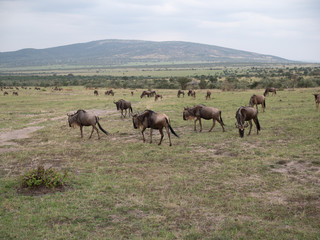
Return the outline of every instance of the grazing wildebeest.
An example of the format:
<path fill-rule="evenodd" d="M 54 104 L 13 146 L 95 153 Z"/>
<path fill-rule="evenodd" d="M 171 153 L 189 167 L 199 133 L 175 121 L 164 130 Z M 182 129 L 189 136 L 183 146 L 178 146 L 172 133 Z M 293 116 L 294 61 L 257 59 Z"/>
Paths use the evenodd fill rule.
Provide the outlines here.
<path fill-rule="evenodd" d="M 235 117 L 237 121 L 236 126 L 239 130 L 239 134 L 241 138 L 244 136 L 244 130 L 247 126 L 248 128 L 248 123 L 245 124 L 245 121 L 248 121 L 250 125 L 250 129 L 248 135 L 250 135 L 252 127 L 252 120 L 253 120 L 256 126 L 257 130 L 257 134 L 259 134 L 260 128 L 260 124 L 257 115 L 258 115 L 258 111 L 255 108 L 251 107 L 244 107 L 242 106 L 237 110 L 236 115 Z"/>
<path fill-rule="evenodd" d="M 4 96 L 9 94 L 8 93 L 6 90 L 3 94 Z"/>
<path fill-rule="evenodd" d="M 271 95 L 275 95 L 276 93 L 276 88 L 270 87 L 266 88 L 266 89 L 263 95 L 265 96 L 269 95 L 269 91 L 270 92 L 274 93 Z"/>
<path fill-rule="evenodd" d="M 263 113 L 265 110 L 266 105 L 265 100 L 265 96 L 261 95 L 254 95 L 256 94 L 252 95 L 249 101 L 249 105 L 252 107 L 254 107 L 255 104 L 256 106 L 257 111 L 258 109 L 258 105 L 261 104 L 263 109 Z"/>
<path fill-rule="evenodd" d="M 152 143 L 152 130 L 154 129 L 158 129 L 161 135 L 160 142 L 157 144 L 160 145 L 164 136 L 163 132 L 163 128 L 165 127 L 168 135 L 169 141 L 169 145 L 172 146 L 170 135 L 170 131 L 177 137 L 179 137 L 172 128 L 170 124 L 170 120 L 168 116 L 164 114 L 160 113 L 153 112 L 152 110 L 145 110 L 144 112 L 140 114 L 136 114 L 132 116 L 133 124 L 134 128 L 136 129 L 138 128 L 142 130 L 141 132 L 143 137 L 143 142 L 145 142 L 145 139 L 144 132 L 146 128 L 150 128 L 150 143 Z"/>
<path fill-rule="evenodd" d="M 219 109 L 212 107 L 208 107 L 204 105 L 197 105 L 191 108 L 184 108 L 183 114 L 183 118 L 184 120 L 195 119 L 194 124 L 194 131 L 196 131 L 196 121 L 199 121 L 200 128 L 200 132 L 202 131 L 202 127 L 201 118 L 208 120 L 213 119 L 213 124 L 209 131 L 210 132 L 211 132 L 215 125 L 215 121 L 219 122 L 223 130 L 223 132 L 225 131 L 224 127 L 225 123 L 224 125 L 221 115 L 221 111 Z"/>
<path fill-rule="evenodd" d="M 95 115 L 92 113 L 88 112 L 84 110 L 78 110 L 76 113 L 72 114 L 67 114 L 68 118 L 69 126 L 71 127 L 76 126 L 80 126 L 81 138 L 83 138 L 83 129 L 82 131 L 83 126 L 92 126 L 92 130 L 89 139 L 91 138 L 94 130 L 96 130 L 96 131 L 98 135 L 98 139 L 100 139 L 100 137 L 97 127 L 96 129 L 96 125 L 97 123 L 101 131 L 105 133 L 106 135 L 108 134 L 101 126 L 99 122 L 99 118 Z"/>
<path fill-rule="evenodd" d="M 178 90 L 177 96 L 179 99 L 181 94 L 182 94 L 184 98 L 184 94 L 185 94 L 183 90 Z"/>
<path fill-rule="evenodd" d="M 160 97 L 162 100 L 163 96 L 159 94 L 156 94 L 155 97 L 155 101 L 157 101 Z"/>
<path fill-rule="evenodd" d="M 316 111 L 318 111 L 320 100 L 320 94 L 313 94 L 315 98 L 316 107 Z"/>
<path fill-rule="evenodd" d="M 114 96 L 114 93 L 112 89 L 110 90 L 105 91 L 105 95 L 110 95 Z"/>
<path fill-rule="evenodd" d="M 98 91 L 96 90 L 94 90 L 94 95 L 97 96 L 98 96 Z"/>
<path fill-rule="evenodd" d="M 207 90 L 209 91 L 207 91 L 206 100 L 211 99 L 211 91 Z"/>
<path fill-rule="evenodd" d="M 195 90 L 191 90 L 191 88 L 188 92 L 188 96 L 194 97 L 195 99 L 196 95 L 196 94 Z"/>
<path fill-rule="evenodd" d="M 116 102 L 114 102 L 112 103 L 116 104 L 117 110 L 121 110 L 121 118 L 123 117 L 125 118 L 127 114 L 127 109 L 129 109 L 129 113 L 128 115 L 130 118 L 130 111 L 132 116 L 132 111 L 133 111 L 131 106 L 131 102 L 121 99 Z M 125 115 L 123 114 L 123 110 L 125 110 Z"/>
<path fill-rule="evenodd" d="M 18 96 L 18 92 L 14 92 L 16 91 L 12 92 L 12 95 Z"/>
<path fill-rule="evenodd" d="M 151 97 L 151 91 L 146 91 L 144 90 L 141 95 L 140 98 L 143 98 L 144 96 Z"/>

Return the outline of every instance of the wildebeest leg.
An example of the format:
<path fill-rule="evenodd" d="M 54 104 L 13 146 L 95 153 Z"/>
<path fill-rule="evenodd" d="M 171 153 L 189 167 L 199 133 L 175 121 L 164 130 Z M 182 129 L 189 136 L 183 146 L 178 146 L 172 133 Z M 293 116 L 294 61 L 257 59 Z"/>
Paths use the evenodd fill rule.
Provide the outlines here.
<path fill-rule="evenodd" d="M 225 129 L 223 123 L 218 119 L 217 121 L 219 122 L 223 130 L 224 133 L 225 131 Z"/>
<path fill-rule="evenodd" d="M 247 121 L 249 122 L 250 127 L 249 131 L 247 135 L 250 135 L 252 127 L 252 120 Z"/>
<path fill-rule="evenodd" d="M 150 143 L 152 143 L 152 128 L 150 128 Z M 160 141 L 160 143 L 161 143 L 161 142 Z"/>
<path fill-rule="evenodd" d="M 163 128 L 159 128 L 159 130 L 161 137 L 159 142 L 158 145 L 161 145 L 164 135 L 163 132 Z"/>
<path fill-rule="evenodd" d="M 83 126 L 80 126 L 81 138 L 83 138 L 83 128 L 82 130 Z"/>
<path fill-rule="evenodd" d="M 197 119 L 199 120 L 200 130 L 201 133 L 202 131 L 202 127 L 201 118 Z"/>
<path fill-rule="evenodd" d="M 94 129 L 95 129 L 97 128 L 93 125 L 92 124 L 92 129 L 89 139 L 91 138 L 94 131 Z"/>
<path fill-rule="evenodd" d="M 140 132 L 142 133 L 143 141 L 144 143 L 145 141 L 145 139 L 144 132 L 146 128 L 145 128 Z"/>
<path fill-rule="evenodd" d="M 125 113 L 124 118 L 126 117 L 127 113 L 127 109 L 125 109 Z"/>
<path fill-rule="evenodd" d="M 194 122 L 194 131 L 196 131 L 196 121 L 199 119 L 195 119 Z"/>
<path fill-rule="evenodd" d="M 257 132 L 257 136 L 259 133 L 258 125 L 259 125 L 257 118 L 256 118 L 254 119 L 253 119 L 256 126 Z"/>
<path fill-rule="evenodd" d="M 209 131 L 210 132 L 211 132 L 215 125 L 215 121 L 217 120 L 213 119 L 213 124 Z"/>
<path fill-rule="evenodd" d="M 98 135 L 98 139 L 100 139 L 99 131 L 97 127 L 95 125 L 94 127 Z"/>

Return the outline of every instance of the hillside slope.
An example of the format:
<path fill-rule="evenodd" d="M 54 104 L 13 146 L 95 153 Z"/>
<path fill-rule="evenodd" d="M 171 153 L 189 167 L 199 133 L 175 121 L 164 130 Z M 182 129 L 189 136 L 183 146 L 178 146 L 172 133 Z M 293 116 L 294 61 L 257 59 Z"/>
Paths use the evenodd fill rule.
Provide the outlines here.
<path fill-rule="evenodd" d="M 165 62 L 172 61 L 176 62 L 180 61 L 187 62 L 205 61 L 216 62 L 241 63 L 286 63 L 291 61 L 279 57 L 238 50 L 210 45 L 196 43 L 173 41 L 161 42 L 130 40 L 102 40 L 85 43 L 81 43 L 44 49 L 24 49 L 12 52 L 0 52 L 0 67 L 15 67 L 38 66 L 61 65 L 111 65 L 126 64 L 132 62 Z"/>

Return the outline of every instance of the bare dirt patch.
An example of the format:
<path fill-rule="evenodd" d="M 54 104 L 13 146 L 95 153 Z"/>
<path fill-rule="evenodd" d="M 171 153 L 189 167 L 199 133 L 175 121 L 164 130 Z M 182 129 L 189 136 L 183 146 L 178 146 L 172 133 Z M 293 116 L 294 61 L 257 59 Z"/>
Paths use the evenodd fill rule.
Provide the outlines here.
<path fill-rule="evenodd" d="M 28 138 L 30 134 L 38 130 L 43 128 L 43 126 L 32 126 L 25 128 L 11 131 L 2 133 L 0 133 L 0 152 L 13 151 L 17 149 L 15 148 L 1 148 L 6 145 L 10 145 L 17 146 L 17 144 L 11 141 L 14 140 Z"/>

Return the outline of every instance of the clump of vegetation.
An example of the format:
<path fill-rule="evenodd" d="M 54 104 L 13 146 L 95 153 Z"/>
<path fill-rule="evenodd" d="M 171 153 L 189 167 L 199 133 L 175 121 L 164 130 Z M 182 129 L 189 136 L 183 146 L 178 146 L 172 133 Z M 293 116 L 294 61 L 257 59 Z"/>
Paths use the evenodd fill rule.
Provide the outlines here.
<path fill-rule="evenodd" d="M 40 187 L 51 188 L 62 187 L 66 184 L 65 183 L 67 176 L 67 172 L 66 172 L 62 174 L 56 171 L 51 168 L 45 169 L 44 166 L 40 165 L 35 169 L 30 171 L 21 176 L 21 186 L 24 188 L 42 188 Z"/>

